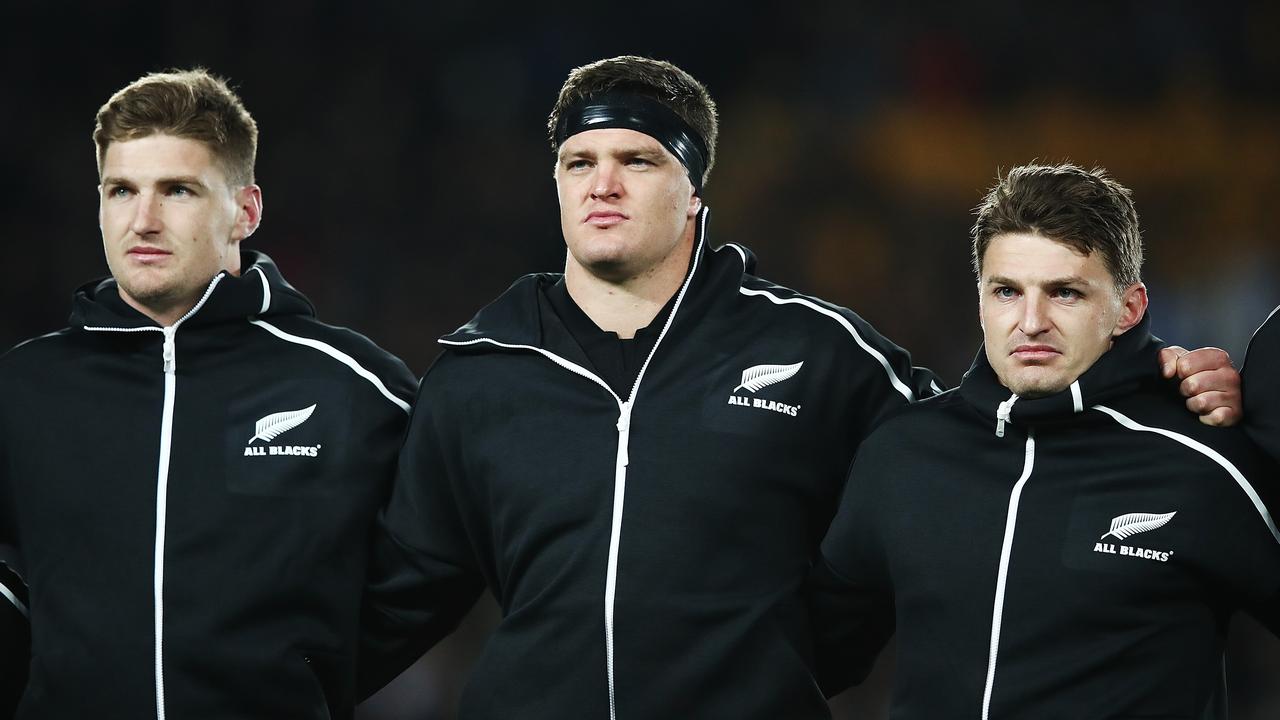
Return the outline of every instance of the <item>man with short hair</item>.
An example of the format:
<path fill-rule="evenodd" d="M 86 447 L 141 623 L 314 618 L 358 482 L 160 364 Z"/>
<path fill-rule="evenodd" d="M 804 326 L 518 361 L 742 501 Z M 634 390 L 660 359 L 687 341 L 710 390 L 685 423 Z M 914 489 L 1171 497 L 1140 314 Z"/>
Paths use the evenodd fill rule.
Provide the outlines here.
<path fill-rule="evenodd" d="M 1280 535 L 1273 518 L 1276 486 L 1240 430 L 1208 428 L 1183 409 L 1178 393 L 1153 367 L 1162 343 L 1150 335 L 1146 289 L 1141 280 L 1142 244 L 1130 192 L 1100 170 L 1032 165 L 1009 170 L 980 205 L 972 236 L 984 345 L 958 389 L 910 406 L 881 425 L 862 445 L 809 585 L 821 658 L 847 654 L 850 642 L 869 654 L 896 618 L 898 649 L 892 715 L 902 719 L 965 716 L 989 718 L 1222 717 L 1222 658 L 1229 618 L 1237 610 L 1248 610 L 1274 631 L 1280 627 Z M 820 682 L 832 694 L 856 678 L 867 658 L 825 667 Z"/>
<path fill-rule="evenodd" d="M 267 256 L 240 248 L 262 219 L 262 192 L 254 182 L 257 125 L 225 82 L 201 69 L 146 75 L 115 94 L 99 110 L 94 134 L 100 174 L 100 227 L 110 278 L 85 284 L 75 293 L 70 328 L 25 342 L 0 357 L 0 542 L 14 545 L 29 589 L 32 663 L 18 718 L 339 718 L 353 714 L 357 623 L 375 509 L 385 500 L 414 382 L 405 365 L 358 334 L 319 323 L 309 300 L 287 283 Z"/>
<path fill-rule="evenodd" d="M 386 667 L 362 664 L 364 689 L 376 689 L 450 628 L 483 582 L 497 597 L 503 616 L 460 700 L 462 718 L 664 717 L 823 718 L 830 714 L 810 675 L 811 627 L 798 590 L 836 506 L 849 462 L 862 439 L 883 417 L 937 388 L 930 373 L 911 367 L 909 357 L 853 312 L 755 277 L 755 257 L 739 244 L 712 245 L 703 193 L 716 152 L 716 107 L 702 84 L 670 63 L 626 55 L 572 70 L 548 119 L 562 229 L 568 252 L 564 273 L 526 275 L 461 329 L 441 340 L 445 350 L 424 378 L 383 525 L 393 543 L 380 547 L 366 621 L 368 649 L 400 658 Z"/>

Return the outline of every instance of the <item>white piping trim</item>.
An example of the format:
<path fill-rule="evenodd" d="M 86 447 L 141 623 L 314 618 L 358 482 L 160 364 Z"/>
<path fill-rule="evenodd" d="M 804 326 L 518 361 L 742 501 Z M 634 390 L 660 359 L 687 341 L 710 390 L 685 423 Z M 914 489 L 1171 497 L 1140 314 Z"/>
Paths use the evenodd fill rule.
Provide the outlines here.
<path fill-rule="evenodd" d="M 173 416 L 176 397 L 176 351 L 171 327 L 165 330 L 165 388 L 158 465 L 156 507 L 156 524 L 153 561 L 154 565 L 153 586 L 155 643 L 154 652 L 157 720 L 164 720 L 166 715 L 163 670 L 163 632 L 164 610 L 163 599 L 164 577 L 164 556 L 166 533 L 167 501 L 167 486 L 171 453 Z"/>
<path fill-rule="evenodd" d="M 590 371 L 556 354 L 539 347 L 524 344 L 506 343 L 488 338 L 478 338 L 461 342 L 443 339 L 437 340 L 441 344 L 454 347 L 463 347 L 481 344 L 491 344 L 498 347 L 533 351 L 546 357 L 557 365 L 597 384 L 604 388 L 615 400 L 621 408 L 623 401 L 604 381 Z"/>
<path fill-rule="evenodd" d="M 744 273 L 747 263 L 747 256 L 744 248 L 734 243 L 726 243 L 725 247 L 729 247 L 738 253 L 741 257 L 744 268 Z"/>
<path fill-rule="evenodd" d="M 261 327 L 282 340 L 313 348 L 335 359 L 347 366 L 358 375 L 368 381 L 386 398 L 407 413 L 411 410 L 410 405 L 390 392 L 380 378 L 365 368 L 349 355 L 324 342 L 291 334 L 282 330 L 263 320 L 250 320 L 251 324 Z"/>
<path fill-rule="evenodd" d="M 914 392 L 895 375 L 886 358 L 881 352 L 867 343 L 848 320 L 839 313 L 820 306 L 803 297 L 781 298 L 767 291 L 740 287 L 739 292 L 744 295 L 751 296 L 761 296 L 778 305 L 787 304 L 798 304 L 834 319 L 843 327 L 868 354 L 878 361 L 886 373 L 893 387 L 909 401 L 915 401 Z"/>
<path fill-rule="evenodd" d="M 1083 407 L 1082 392 L 1078 380 L 1071 383 L 1070 388 L 1073 404 L 1073 410 L 1075 413 L 1079 413 L 1083 411 Z"/>
<path fill-rule="evenodd" d="M 1268 528 L 1273 537 L 1280 544 L 1280 532 L 1266 506 L 1252 485 L 1236 466 L 1215 450 L 1187 436 L 1161 428 L 1157 428 L 1143 425 L 1108 407 L 1096 404 L 1093 408 L 1110 416 L 1123 426 L 1131 430 L 1156 433 L 1176 441 L 1206 456 L 1226 470 L 1248 497 Z"/>
<path fill-rule="evenodd" d="M 250 269 L 250 272 L 257 271 L 260 277 L 263 293 L 262 303 L 258 314 L 264 314 L 268 312 L 272 297 L 269 282 L 260 266 L 256 265 Z"/>
<path fill-rule="evenodd" d="M 1022 490 L 1033 470 L 1035 449 L 1034 430 L 1029 429 L 1025 446 L 1023 471 L 1011 493 L 1008 510 L 999 566 L 992 620 L 988 669 L 983 697 L 982 720 L 988 720 L 995 677 L 1009 562 L 1016 525 L 1017 513 Z"/>
<path fill-rule="evenodd" d="M 28 609 L 5 584 L 0 583 L 0 594 L 4 597 L 25 617 L 29 618 Z"/>

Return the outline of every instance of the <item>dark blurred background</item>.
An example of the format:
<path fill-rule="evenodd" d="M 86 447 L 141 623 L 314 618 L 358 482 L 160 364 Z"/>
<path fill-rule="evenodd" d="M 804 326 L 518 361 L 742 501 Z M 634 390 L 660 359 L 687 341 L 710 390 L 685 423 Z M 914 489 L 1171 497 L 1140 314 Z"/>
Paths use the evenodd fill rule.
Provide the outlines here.
<path fill-rule="evenodd" d="M 864 3 L 530 4 L 506 9 L 498 5 L 372 2 L 39 4 L 14 0 L 0 9 L 5 186 L 0 221 L 7 245 L 0 348 L 64 325 L 71 289 L 106 272 L 96 225 L 96 174 L 90 133 L 95 110 L 112 92 L 145 72 L 201 64 L 231 79 L 261 127 L 257 176 L 265 197 L 265 223 L 247 245 L 266 251 L 316 304 L 323 319 L 364 331 L 421 375 L 437 351 L 434 339 L 464 322 L 522 272 L 560 270 L 564 264 L 544 118 L 568 69 L 602 57 L 632 52 L 672 60 L 705 82 L 721 107 L 720 157 L 704 197 L 712 210 L 712 241 L 736 241 L 756 251 L 761 275 L 853 308 L 953 384 L 979 345 L 967 234 L 973 207 L 1001 169 L 1036 159 L 1105 166 L 1134 191 L 1147 239 L 1147 276 L 1157 334 L 1186 346 L 1219 345 L 1241 362 L 1250 332 L 1280 300 L 1280 250 L 1273 217 L 1280 198 L 1280 7 L 1274 3 L 1105 2 L 1036 4 L 1011 1 L 898 7 Z M 458 634 L 361 711 L 361 718 L 445 718 L 496 611 L 487 600 Z M 1239 621 L 1230 666 L 1235 718 L 1276 718 L 1280 704 L 1266 680 L 1280 671 L 1280 650 L 1248 621 Z M 884 673 L 836 704 L 838 717 L 884 717 Z"/>

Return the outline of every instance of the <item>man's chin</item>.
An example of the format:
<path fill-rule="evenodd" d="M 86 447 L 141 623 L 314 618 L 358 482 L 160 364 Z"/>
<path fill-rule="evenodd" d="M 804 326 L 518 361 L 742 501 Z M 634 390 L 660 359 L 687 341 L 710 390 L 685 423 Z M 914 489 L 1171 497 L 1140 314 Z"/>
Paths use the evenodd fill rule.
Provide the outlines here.
<path fill-rule="evenodd" d="M 1025 399 L 1030 399 L 1052 395 L 1063 391 L 1070 386 L 1070 381 L 1058 373 L 1049 374 L 1041 373 L 1027 373 L 1025 371 L 1008 378 L 1000 378 L 1002 384 L 1012 392 Z"/>

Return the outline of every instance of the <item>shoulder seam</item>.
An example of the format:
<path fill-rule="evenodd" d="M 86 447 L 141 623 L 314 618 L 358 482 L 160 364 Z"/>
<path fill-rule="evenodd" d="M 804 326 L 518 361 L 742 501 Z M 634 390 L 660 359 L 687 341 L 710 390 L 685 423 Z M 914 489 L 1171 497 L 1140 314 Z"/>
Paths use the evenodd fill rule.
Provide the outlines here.
<path fill-rule="evenodd" d="M 410 412 L 411 408 L 409 404 L 392 393 L 378 376 L 366 368 L 348 354 L 323 341 L 291 334 L 286 332 L 267 322 L 259 319 L 254 319 L 249 322 L 264 329 L 281 340 L 288 342 L 313 348 L 325 354 L 347 366 L 354 372 L 374 386 L 382 395 L 406 413 Z"/>
<path fill-rule="evenodd" d="M 1130 430 L 1153 433 L 1166 437 L 1202 454 L 1223 468 L 1232 478 L 1249 499 L 1267 526 L 1274 539 L 1280 544 L 1280 533 L 1268 509 L 1252 485 L 1233 463 L 1214 449 L 1186 435 L 1162 428 L 1148 426 L 1137 422 L 1113 409 L 1102 405 L 1096 405 L 1092 408 L 1111 417 L 1120 425 Z"/>
<path fill-rule="evenodd" d="M 739 291 L 742 295 L 763 297 L 776 305 L 797 304 L 833 319 L 845 329 L 862 349 L 880 364 L 894 389 L 910 402 L 914 402 L 916 399 L 914 391 L 896 375 L 884 354 L 869 344 L 865 340 L 849 320 L 836 311 L 821 306 L 809 298 L 798 294 L 794 297 L 786 298 L 780 297 L 766 290 L 759 290 L 739 286 Z"/>

